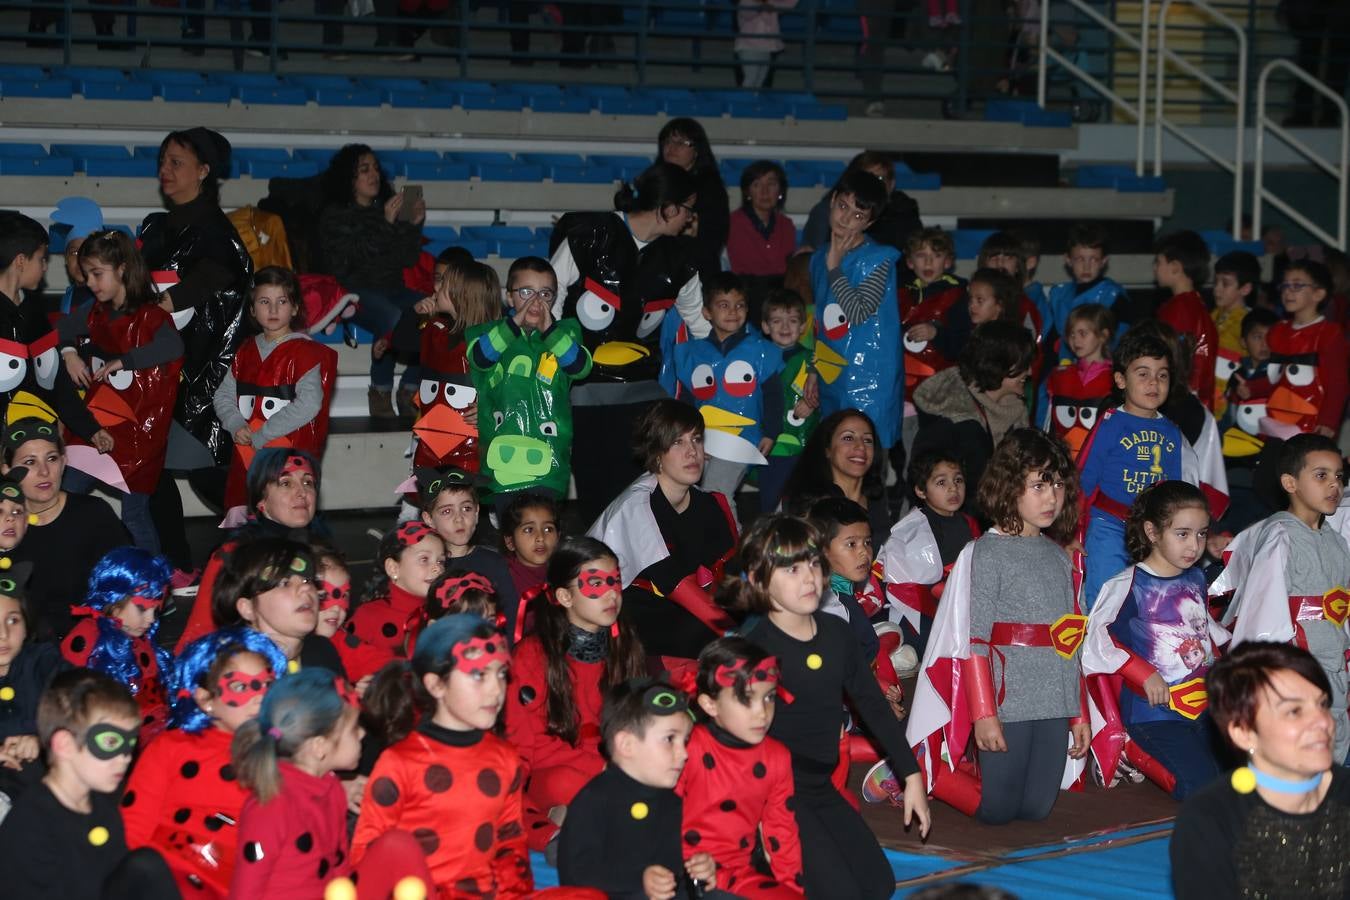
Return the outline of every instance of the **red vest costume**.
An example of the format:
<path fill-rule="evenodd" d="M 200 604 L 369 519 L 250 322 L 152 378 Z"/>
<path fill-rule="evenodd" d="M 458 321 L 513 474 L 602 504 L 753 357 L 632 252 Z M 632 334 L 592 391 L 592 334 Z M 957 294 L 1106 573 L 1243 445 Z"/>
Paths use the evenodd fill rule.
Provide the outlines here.
<path fill-rule="evenodd" d="M 99 425 L 113 436 L 115 445 L 111 453 L 131 492 L 145 494 L 153 492 L 161 476 L 183 361 L 181 357 L 171 363 L 142 370 L 123 369 L 98 382 L 92 382 L 84 400 Z M 148 304 L 130 314 L 112 320 L 108 303 L 94 303 L 88 315 L 89 340 L 79 351 L 90 363 L 91 373 L 104 363 L 150 342 L 161 326 L 173 323 L 168 313 L 156 305 Z M 67 431 L 67 441 L 81 445 L 86 442 Z"/>
<path fill-rule="evenodd" d="M 959 302 L 966 302 L 966 283 L 948 274 L 925 286 L 919 288 L 916 281 L 901 285 L 898 291 L 902 333 L 921 323 L 936 322 L 939 328 L 944 327 L 951 307 Z M 906 401 L 912 401 L 914 389 L 933 374 L 954 364 L 937 350 L 932 341 L 915 342 L 903 338 Z"/>
<path fill-rule="evenodd" d="M 1193 291 L 1175 295 L 1164 303 L 1157 311 L 1157 318 L 1172 326 L 1188 343 L 1192 355 L 1189 382 L 1189 387 L 1211 412 L 1214 406 L 1215 360 L 1219 345 L 1218 333 L 1212 318 L 1198 292 Z"/>
<path fill-rule="evenodd" d="M 438 314 L 425 324 L 421 333 L 420 360 L 422 371 L 418 400 L 420 416 L 413 428 L 418 440 L 414 456 L 414 466 L 440 467 L 452 465 L 474 474 L 480 470 L 478 428 L 463 421 L 463 413 L 478 399 L 470 377 L 466 343 L 462 334 L 452 334 L 450 317 Z"/>
<path fill-rule="evenodd" d="M 1053 434 L 1063 439 L 1075 459 L 1096 423 L 1102 403 L 1113 391 L 1112 367 L 1108 363 L 1098 367 L 1090 376 L 1080 364 L 1060 365 L 1049 375 L 1046 386 L 1050 405 L 1050 429 Z"/>
<path fill-rule="evenodd" d="M 1285 320 L 1270 328 L 1268 339 L 1271 355 L 1268 367 L 1273 390 L 1268 401 L 1268 414 L 1278 421 L 1293 425 L 1308 433 L 1324 423 L 1334 430 L 1338 428 L 1346 400 L 1346 340 L 1339 326 L 1325 319 L 1297 328 Z"/>
<path fill-rule="evenodd" d="M 328 432 L 329 410 L 337 374 L 337 354 L 330 348 L 306 337 L 289 338 L 274 348 L 265 361 L 260 357 L 255 339 L 246 340 L 239 348 L 231 368 L 236 382 L 239 410 L 255 432 L 274 414 L 295 399 L 297 382 L 312 369 L 318 366 L 323 392 L 323 404 L 317 415 L 305 425 L 268 443 L 267 447 L 292 447 L 304 450 L 317 459 L 321 459 Z M 226 492 L 226 509 L 243 506 L 247 503 L 246 475 L 255 453 L 254 447 L 235 444 Z"/>

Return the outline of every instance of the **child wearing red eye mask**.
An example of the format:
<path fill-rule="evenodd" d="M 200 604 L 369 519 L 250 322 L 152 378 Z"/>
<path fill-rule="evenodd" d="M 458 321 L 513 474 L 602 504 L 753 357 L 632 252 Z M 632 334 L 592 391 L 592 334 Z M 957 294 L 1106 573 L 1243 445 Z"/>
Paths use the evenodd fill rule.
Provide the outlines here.
<path fill-rule="evenodd" d="M 271 684 L 285 672 L 285 658 L 271 638 L 245 627 L 232 627 L 211 632 L 188 645 L 175 663 L 175 681 L 180 687 L 171 701 L 169 728 L 142 752 L 121 799 L 120 808 L 129 848 L 149 847 L 162 854 L 183 896 L 223 898 L 228 894 L 236 855 L 238 823 L 247 794 L 239 782 L 231 762 L 231 742 L 238 727 L 255 717 Z"/>
<path fill-rule="evenodd" d="M 511 681 L 506 697 L 505 734 L 519 751 L 530 782 L 526 794 L 527 835 L 532 849 L 543 850 L 556 835 L 566 807 L 581 787 L 605 767 L 600 751 L 600 716 L 605 690 L 613 685 L 646 674 L 645 654 L 632 626 L 622 614 L 622 582 L 616 555 L 607 545 L 590 537 L 573 537 L 559 545 L 549 560 L 547 589 L 531 603 L 536 632 L 518 643 L 512 658 Z"/>
<path fill-rule="evenodd" d="M 103 672 L 129 687 L 141 711 L 140 743 L 143 747 L 164 728 L 168 710 L 167 686 L 171 683 L 169 670 L 172 656 L 155 642 L 160 608 L 169 589 L 172 569 L 167 560 L 135 547 L 121 547 L 110 551 L 93 566 L 84 602 L 71 607 L 71 615 L 81 618 L 61 643 L 62 654 L 69 663 Z"/>

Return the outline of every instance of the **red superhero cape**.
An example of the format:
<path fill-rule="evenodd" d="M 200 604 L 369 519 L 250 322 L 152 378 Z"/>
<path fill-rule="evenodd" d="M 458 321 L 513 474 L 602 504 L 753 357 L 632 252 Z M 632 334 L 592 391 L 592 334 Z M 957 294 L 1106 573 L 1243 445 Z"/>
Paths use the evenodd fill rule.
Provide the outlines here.
<path fill-rule="evenodd" d="M 170 363 L 148 369 L 134 370 L 124 369 L 92 384 L 85 396 L 85 402 L 99 425 L 113 436 L 115 445 L 111 455 L 131 492 L 145 494 L 152 493 L 159 481 L 164 463 L 170 425 L 176 400 L 182 357 Z M 83 349 L 90 358 L 91 373 L 104 363 L 150 342 L 161 325 L 173 322 L 167 312 L 153 304 L 143 306 L 133 313 L 112 320 L 108 304 L 95 303 L 88 315 L 89 340 Z M 79 437 L 67 432 L 68 443 L 85 444 Z"/>

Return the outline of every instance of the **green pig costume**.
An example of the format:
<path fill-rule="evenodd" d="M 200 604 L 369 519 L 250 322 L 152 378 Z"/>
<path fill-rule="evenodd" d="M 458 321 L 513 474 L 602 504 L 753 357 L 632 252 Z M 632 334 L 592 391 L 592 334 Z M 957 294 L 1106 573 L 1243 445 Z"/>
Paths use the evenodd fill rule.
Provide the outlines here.
<path fill-rule="evenodd" d="M 570 392 L 573 383 L 589 375 L 593 358 L 581 341 L 580 325 L 575 319 L 557 320 L 546 332 L 524 331 L 509 317 L 473 327 L 467 333 L 472 378 L 479 395 L 478 425 L 483 453 L 483 472 L 491 478 L 490 490 L 494 494 L 543 489 L 564 498 L 568 489 L 573 431 Z"/>

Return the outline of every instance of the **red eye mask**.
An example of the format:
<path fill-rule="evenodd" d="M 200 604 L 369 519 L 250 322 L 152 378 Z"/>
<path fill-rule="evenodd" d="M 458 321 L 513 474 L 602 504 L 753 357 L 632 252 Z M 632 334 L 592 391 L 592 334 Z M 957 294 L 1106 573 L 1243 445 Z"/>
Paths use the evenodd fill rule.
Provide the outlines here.
<path fill-rule="evenodd" d="M 578 591 L 582 596 L 593 599 L 600 599 L 613 590 L 623 590 L 621 571 L 617 568 L 610 570 L 594 568 L 582 569 L 578 579 Z"/>
<path fill-rule="evenodd" d="M 321 611 L 335 607 L 339 607 L 345 612 L 349 609 L 350 599 L 350 584 L 337 585 L 325 580 L 319 583 L 320 593 L 319 602 Z"/>
<path fill-rule="evenodd" d="M 474 637 L 455 645 L 452 649 L 456 669 L 470 675 L 474 675 L 486 670 L 492 662 L 500 662 L 504 665 L 509 662 L 509 656 L 504 639 L 497 635 L 489 637 Z"/>
<path fill-rule="evenodd" d="M 418 543 L 426 537 L 434 533 L 432 529 L 420 521 L 410 520 L 399 525 L 394 533 L 397 541 L 402 548 L 410 547 Z"/>
<path fill-rule="evenodd" d="M 162 601 L 160 597 L 150 597 L 138 595 L 127 597 L 128 601 L 143 611 L 154 611 L 160 608 Z"/>
<path fill-rule="evenodd" d="M 345 704 L 360 709 L 360 699 L 354 688 L 343 678 L 339 676 L 334 679 L 334 687 L 339 696 Z"/>
<path fill-rule="evenodd" d="M 747 672 L 747 659 L 741 658 L 731 665 L 719 665 L 714 674 L 714 681 L 721 687 L 734 687 L 738 677 L 744 673 L 747 683 L 764 682 L 774 685 L 779 696 L 787 703 L 792 703 L 792 696 L 779 682 L 780 670 L 776 656 L 769 656 L 760 661 L 755 667 Z"/>
<path fill-rule="evenodd" d="M 449 610 L 457 603 L 467 590 L 476 589 L 495 596 L 495 591 L 490 581 L 479 573 L 469 572 L 458 578 L 446 581 L 439 585 L 432 596 L 442 610 Z"/>
<path fill-rule="evenodd" d="M 219 696 L 226 705 L 232 707 L 242 707 L 255 698 L 264 695 L 276 679 L 271 671 L 249 674 L 233 671 L 222 673 L 217 683 Z"/>

